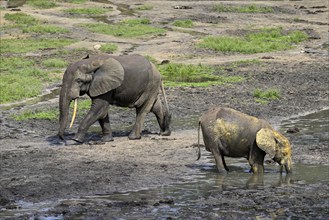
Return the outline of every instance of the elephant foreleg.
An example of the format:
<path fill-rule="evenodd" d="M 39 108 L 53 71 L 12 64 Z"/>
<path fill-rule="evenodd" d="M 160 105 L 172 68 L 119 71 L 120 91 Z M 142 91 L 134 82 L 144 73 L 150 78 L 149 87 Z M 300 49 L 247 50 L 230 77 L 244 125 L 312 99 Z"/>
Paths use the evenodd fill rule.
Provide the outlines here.
<path fill-rule="evenodd" d="M 169 126 L 170 122 L 170 117 L 169 113 L 165 112 L 163 109 L 161 101 L 159 98 L 157 98 L 151 110 L 155 115 L 157 119 L 158 123 L 160 127 L 160 134 L 164 136 L 169 136 L 171 133 Z"/>
<path fill-rule="evenodd" d="M 86 134 L 90 126 L 96 122 L 97 120 L 102 119 L 104 124 L 107 128 L 108 130 L 109 123 L 107 126 L 104 120 L 108 114 L 108 109 L 109 103 L 106 101 L 102 99 L 93 99 L 91 108 L 85 117 L 80 124 L 78 130 L 77 134 L 72 139 L 78 142 L 83 143 Z"/>
<path fill-rule="evenodd" d="M 261 150 L 256 146 L 254 146 L 256 145 L 252 146 L 250 154 L 248 160 L 251 167 L 251 171 L 254 173 L 256 173 L 260 174 L 264 173 L 264 158 L 266 154 L 265 152 Z"/>
<path fill-rule="evenodd" d="M 112 130 L 110 126 L 109 116 L 108 114 L 103 118 L 98 120 L 100 125 L 102 129 L 103 137 L 102 136 L 102 141 L 107 142 L 113 141 Z"/>

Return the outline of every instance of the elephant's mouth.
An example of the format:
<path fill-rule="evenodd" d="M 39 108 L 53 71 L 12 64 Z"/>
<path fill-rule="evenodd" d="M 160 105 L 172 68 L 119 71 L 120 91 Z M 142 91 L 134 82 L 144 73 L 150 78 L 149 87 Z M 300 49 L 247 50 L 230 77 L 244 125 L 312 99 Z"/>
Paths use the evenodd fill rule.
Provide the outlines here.
<path fill-rule="evenodd" d="M 77 103 L 78 103 L 77 99 L 78 98 L 74 99 L 74 106 L 73 113 L 71 121 L 69 128 L 72 128 L 74 121 L 76 117 L 77 109 Z"/>

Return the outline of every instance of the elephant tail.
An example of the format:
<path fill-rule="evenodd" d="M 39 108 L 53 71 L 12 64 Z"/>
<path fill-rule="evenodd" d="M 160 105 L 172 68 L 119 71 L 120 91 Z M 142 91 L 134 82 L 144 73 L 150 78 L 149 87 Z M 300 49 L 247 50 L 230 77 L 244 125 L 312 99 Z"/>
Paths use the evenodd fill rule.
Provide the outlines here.
<path fill-rule="evenodd" d="M 199 121 L 198 128 L 198 145 L 197 143 L 198 149 L 198 156 L 197 160 L 199 160 L 201 156 L 200 141 L 200 135 L 201 121 Z"/>

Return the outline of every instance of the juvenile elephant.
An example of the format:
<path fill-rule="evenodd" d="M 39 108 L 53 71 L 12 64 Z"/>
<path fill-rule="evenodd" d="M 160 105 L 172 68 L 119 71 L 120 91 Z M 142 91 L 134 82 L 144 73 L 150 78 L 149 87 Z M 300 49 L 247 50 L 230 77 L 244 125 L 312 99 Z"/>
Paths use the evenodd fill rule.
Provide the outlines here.
<path fill-rule="evenodd" d="M 287 173 L 291 172 L 291 146 L 288 139 L 278 132 L 273 129 L 268 122 L 242 113 L 229 108 L 217 107 L 210 109 L 202 115 L 199 121 L 198 136 L 198 147 L 200 140 L 200 127 L 201 127 L 206 150 L 212 152 L 216 162 L 217 168 L 219 172 L 227 172 L 228 169 L 225 163 L 224 156 L 233 157 L 243 157 L 247 158 L 251 167 L 251 171 L 254 173 L 264 173 L 264 168 L 263 164 L 265 155 L 268 154 L 272 157 L 274 161 L 281 165 L 281 172 L 284 165 Z M 199 146 L 199 151 L 198 160 L 201 155 Z"/>
<path fill-rule="evenodd" d="M 59 121 L 59 137 L 64 140 L 64 133 L 68 119 L 70 102 L 74 99 L 74 111 L 70 127 L 72 126 L 76 112 L 77 100 L 79 96 L 86 94 L 91 98 L 92 102 L 90 110 L 80 124 L 77 132 L 73 139 L 77 142 L 82 143 L 89 127 L 98 120 L 103 134 L 102 141 L 113 141 L 108 112 L 109 104 L 124 107 L 136 108 L 136 120 L 128 139 L 141 139 L 141 131 L 146 114 L 150 111 L 154 113 L 158 121 L 162 135 L 170 135 L 170 128 L 169 127 L 171 116 L 169 112 L 160 74 L 154 65 L 141 55 L 132 55 L 114 56 L 107 54 L 101 54 L 85 58 L 68 66 L 63 76 L 62 86 L 59 99 L 59 108 L 60 112 Z M 159 97 L 159 92 L 160 88 L 164 97 L 165 109 L 163 109 L 162 103 Z"/>

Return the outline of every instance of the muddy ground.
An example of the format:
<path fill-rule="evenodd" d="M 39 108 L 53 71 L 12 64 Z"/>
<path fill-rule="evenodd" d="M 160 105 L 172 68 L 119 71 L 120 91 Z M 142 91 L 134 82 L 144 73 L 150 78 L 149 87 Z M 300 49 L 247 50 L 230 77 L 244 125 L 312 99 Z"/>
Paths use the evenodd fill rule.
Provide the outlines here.
<path fill-rule="evenodd" d="M 115 140 L 109 143 L 99 143 L 98 124 L 89 133 L 86 144 L 66 146 L 56 135 L 58 126 L 56 121 L 34 120 L 20 122 L 14 121 L 10 115 L 19 113 L 27 109 L 57 108 L 58 97 L 34 104 L 1 111 L 0 156 L 0 211 L 20 209 L 20 201 L 36 203 L 115 193 L 169 185 L 188 181 L 187 177 L 207 171 L 202 169 L 204 164 L 212 163 L 211 157 L 202 149 L 203 157 L 196 162 L 197 150 L 194 145 L 197 141 L 197 122 L 200 115 L 211 106 L 220 105 L 234 108 L 257 117 L 267 119 L 277 128 L 283 119 L 329 107 L 328 28 L 328 1 L 255 1 L 254 4 L 273 6 L 276 13 L 263 14 L 213 13 L 208 9 L 215 3 L 210 1 L 147 1 L 154 8 L 151 10 L 132 13 L 128 10 L 146 2 L 142 1 L 118 1 L 114 0 L 109 3 L 90 2 L 87 4 L 110 6 L 115 9 L 115 15 L 108 16 L 109 20 L 140 16 L 149 18 L 159 26 L 168 28 L 167 35 L 150 38 L 134 39 L 123 39 L 87 32 L 74 26 L 75 23 L 90 21 L 91 18 L 65 18 L 58 8 L 40 11 L 25 5 L 18 8 L 22 11 L 75 31 L 71 36 L 82 40 L 73 47 L 83 46 L 90 49 L 89 53 L 98 53 L 92 47 L 105 42 L 114 42 L 119 44 L 119 54 L 138 53 L 155 57 L 158 61 L 167 60 L 171 62 L 192 63 L 199 63 L 223 66 L 228 75 L 244 76 L 245 80 L 238 83 L 204 87 L 165 88 L 172 116 L 172 135 L 168 137 L 158 136 L 158 128 L 154 116 L 149 114 L 145 123 L 142 140 L 132 141 L 127 139 L 128 130 L 134 121 L 134 110 L 111 107 L 111 116 Z M 188 209 L 176 216 L 166 215 L 159 219 L 184 217 L 192 219 L 253 219 L 257 216 L 267 219 L 271 218 L 328 219 L 328 177 L 326 183 L 313 186 L 307 190 L 287 184 L 277 188 L 271 187 L 260 190 L 248 191 L 237 189 L 207 196 L 202 195 L 198 205 L 199 214 L 189 214 Z M 203 35 L 237 33 L 241 32 L 250 26 L 260 27 L 273 26 L 281 26 L 288 29 L 305 30 L 311 38 L 291 50 L 270 53 L 247 55 L 214 52 L 197 49 L 192 45 Z M 143 211 L 156 204 L 149 201 L 132 201 L 113 204 L 106 201 L 99 207 L 84 203 L 67 204 L 63 202 L 49 210 L 36 210 L 21 214 L 20 218 L 47 216 L 56 216 L 63 218 L 112 219 L 111 210 L 119 208 L 127 213 L 133 209 Z M 292 142 L 294 164 L 320 164 L 329 165 L 329 150 L 328 143 L 310 143 L 306 145 L 293 145 L 297 137 L 293 134 L 286 134 Z M 277 88 L 281 93 L 281 99 L 263 104 L 256 102 L 252 92 L 256 89 Z M 192 19 L 197 25 L 190 31 L 180 31 L 170 26 L 170 22 L 176 19 Z M 246 59 L 258 59 L 262 62 L 252 63 L 231 67 L 230 62 Z M 205 207 L 226 211 L 208 215 Z M 68 60 L 77 60 L 86 54 L 73 54 Z M 72 130 L 68 131 L 68 139 L 76 130 L 80 117 Z M 241 1 L 222 1 L 226 4 L 246 4 Z M 169 200 L 156 205 L 169 204 L 174 201 Z M 242 213 L 238 207 L 247 204 Z M 75 7 L 70 4 L 63 4 L 63 7 Z M 135 219 L 128 215 L 124 219 Z M 52 56 L 48 53 L 39 56 Z"/>

